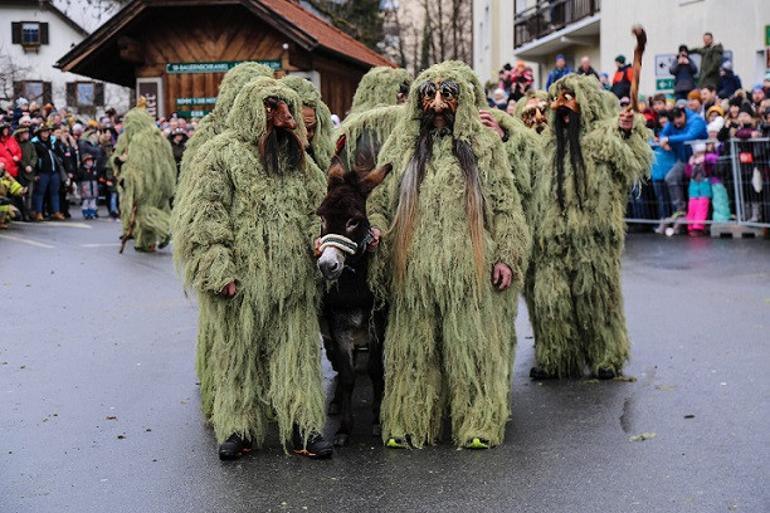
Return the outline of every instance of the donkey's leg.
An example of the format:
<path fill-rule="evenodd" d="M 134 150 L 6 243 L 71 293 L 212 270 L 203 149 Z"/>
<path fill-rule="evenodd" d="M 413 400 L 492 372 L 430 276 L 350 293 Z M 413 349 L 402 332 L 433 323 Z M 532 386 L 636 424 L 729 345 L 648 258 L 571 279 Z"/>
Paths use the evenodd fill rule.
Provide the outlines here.
<path fill-rule="evenodd" d="M 368 373 L 372 383 L 373 394 L 372 409 L 373 416 L 372 423 L 372 432 L 373 436 L 377 437 L 381 436 L 380 416 L 380 412 L 384 388 L 384 361 L 383 346 L 385 331 L 385 315 L 383 311 L 373 313 L 373 321 L 372 332 L 370 333 L 369 346 Z"/>
<path fill-rule="evenodd" d="M 340 418 L 340 424 L 335 437 L 334 443 L 338 446 L 347 445 L 353 427 L 352 396 L 356 378 L 354 360 L 355 340 L 353 331 L 350 325 L 341 318 L 336 318 L 333 323 L 332 333 L 335 341 L 335 355 L 337 363 L 337 379 L 335 399 L 339 408 Z"/>

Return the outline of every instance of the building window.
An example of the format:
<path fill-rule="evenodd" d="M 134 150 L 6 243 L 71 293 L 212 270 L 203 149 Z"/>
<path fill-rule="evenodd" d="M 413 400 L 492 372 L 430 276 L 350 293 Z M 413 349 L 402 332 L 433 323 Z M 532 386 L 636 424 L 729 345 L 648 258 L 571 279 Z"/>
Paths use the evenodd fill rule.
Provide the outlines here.
<path fill-rule="evenodd" d="M 31 102 L 36 102 L 41 105 L 44 101 L 44 85 L 42 81 L 24 81 L 22 84 L 22 96 Z"/>
<path fill-rule="evenodd" d="M 11 22 L 12 44 L 22 45 L 25 49 L 30 49 L 36 52 L 38 47 L 49 44 L 49 31 L 48 23 L 43 22 L 25 21 L 20 22 Z"/>
<path fill-rule="evenodd" d="M 40 24 L 38 23 L 26 22 L 22 24 L 22 45 L 27 46 L 37 46 L 41 44 L 40 29 Z"/>
<path fill-rule="evenodd" d="M 76 92 L 76 100 L 78 107 L 90 107 L 95 105 L 95 84 L 92 82 L 78 82 Z"/>

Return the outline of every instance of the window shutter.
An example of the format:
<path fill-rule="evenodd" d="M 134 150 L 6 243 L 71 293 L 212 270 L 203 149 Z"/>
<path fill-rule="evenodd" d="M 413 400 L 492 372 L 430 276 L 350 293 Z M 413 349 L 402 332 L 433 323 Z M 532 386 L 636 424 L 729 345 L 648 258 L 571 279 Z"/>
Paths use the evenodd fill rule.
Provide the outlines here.
<path fill-rule="evenodd" d="M 94 88 L 94 106 L 104 106 L 105 98 L 104 87 L 105 89 L 105 84 L 101 82 L 96 82 Z"/>
<path fill-rule="evenodd" d="M 44 45 L 48 45 L 49 43 L 49 25 L 46 21 L 46 23 L 41 23 L 39 24 L 40 30 L 40 43 Z"/>
<path fill-rule="evenodd" d="M 51 82 L 43 82 L 43 103 L 52 103 L 52 86 Z"/>
<path fill-rule="evenodd" d="M 22 22 L 12 22 L 12 44 L 21 44 L 22 40 Z"/>
<path fill-rule="evenodd" d="M 71 108 L 76 107 L 77 105 L 77 82 L 66 82 L 66 105 Z"/>

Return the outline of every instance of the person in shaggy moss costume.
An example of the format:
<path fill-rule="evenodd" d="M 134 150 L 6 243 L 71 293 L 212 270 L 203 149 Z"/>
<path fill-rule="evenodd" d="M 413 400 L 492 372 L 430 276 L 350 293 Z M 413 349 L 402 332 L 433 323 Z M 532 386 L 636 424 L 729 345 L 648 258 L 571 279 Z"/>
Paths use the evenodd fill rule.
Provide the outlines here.
<path fill-rule="evenodd" d="M 214 109 L 199 122 L 196 129 L 186 143 L 180 170 L 180 182 L 200 146 L 225 130 L 226 120 L 237 95 L 246 84 L 252 80 L 261 77 L 273 77 L 273 70 L 267 66 L 253 62 L 245 62 L 237 65 L 226 73 L 219 86 L 219 92 Z"/>
<path fill-rule="evenodd" d="M 419 75 L 412 87 L 406 107 L 379 155 L 380 164 L 393 163 L 393 172 L 369 199 L 370 222 L 378 230 L 388 227 L 370 270 L 369 281 L 378 298 L 387 298 L 390 305 L 385 350 L 385 394 L 382 406 L 383 440 L 388 447 L 419 447 L 437 442 L 444 413 L 452 417 L 452 439 L 458 447 L 489 448 L 502 442 L 508 414 L 517 291 L 525 272 L 530 240 L 505 148 L 498 135 L 483 127 L 473 87 L 465 78 L 469 70 L 458 70 L 455 63 L 435 65 Z"/>
<path fill-rule="evenodd" d="M 117 169 L 118 189 L 121 207 L 120 212 L 123 233 L 122 238 L 134 238 L 136 251 L 152 252 L 167 245 L 170 239 L 170 201 L 174 194 L 176 178 L 176 165 L 171 146 L 168 140 L 157 127 L 153 118 L 142 105 L 140 98 L 140 105 L 130 110 L 124 117 L 124 130 L 118 138 L 113 156 L 113 169 Z"/>
<path fill-rule="evenodd" d="M 282 83 L 296 92 L 302 101 L 302 116 L 306 128 L 308 144 L 306 150 L 316 164 L 321 170 L 325 171 L 329 168 L 334 150 L 334 129 L 329 108 L 322 100 L 320 93 L 310 81 L 300 76 L 287 76 L 281 79 Z"/>
<path fill-rule="evenodd" d="M 402 68 L 393 68 L 385 66 L 373 68 L 364 75 L 358 85 L 349 114 L 356 114 L 372 108 L 402 104 L 406 101 L 413 78 L 409 72 Z"/>
<path fill-rule="evenodd" d="M 326 192 L 325 174 L 305 155 L 306 134 L 301 115 L 301 101 L 295 92 L 271 78 L 257 78 L 242 88 L 227 119 L 227 129 L 200 148 L 191 164 L 191 173 L 174 213 L 175 259 L 182 273 L 184 285 L 197 291 L 200 311 L 199 339 L 204 338 L 207 364 L 198 367 L 208 373 L 204 380 L 213 385 L 209 393 L 213 402 L 210 420 L 219 443 L 219 458 L 231 459 L 263 443 L 269 421 L 276 420 L 280 440 L 298 454 L 314 458 L 331 457 L 332 446 L 320 435 L 325 419 L 319 344 L 318 310 L 320 279 L 317 274 L 311 241 L 320 234 L 320 223 L 315 213 Z"/>
<path fill-rule="evenodd" d="M 545 153 L 550 160 L 537 178 L 534 192 L 532 272 L 536 366 L 531 371 L 531 377 L 538 379 L 582 376 L 586 368 L 597 378 L 610 379 L 619 375 L 629 355 L 629 343 L 624 315 L 620 276 L 621 257 L 625 234 L 624 215 L 628 193 L 634 183 L 648 174 L 652 159 L 652 152 L 648 144 L 649 134 L 642 117 L 629 111 L 618 112 L 617 101 L 609 101 L 606 93 L 599 90 L 594 78 L 572 74 L 559 80 L 550 89 L 550 116 L 545 135 Z"/>
<path fill-rule="evenodd" d="M 214 110 L 201 120 L 196 130 L 187 142 L 182 161 L 175 199 L 175 205 L 186 203 L 185 195 L 194 189 L 189 185 L 188 180 L 196 180 L 200 172 L 191 166 L 198 149 L 205 143 L 226 130 L 227 117 L 231 110 L 237 96 L 246 84 L 258 78 L 272 78 L 273 73 L 272 69 L 264 65 L 252 62 L 245 62 L 237 65 L 226 74 L 219 87 L 219 94 Z M 196 355 L 196 371 L 200 384 L 201 407 L 206 418 L 210 418 L 213 407 L 213 384 L 206 366 L 210 364 L 209 353 L 213 342 L 208 336 L 210 330 L 199 327 Z M 185 228 L 176 226 L 175 231 Z M 178 219 L 177 215 L 172 219 Z"/>

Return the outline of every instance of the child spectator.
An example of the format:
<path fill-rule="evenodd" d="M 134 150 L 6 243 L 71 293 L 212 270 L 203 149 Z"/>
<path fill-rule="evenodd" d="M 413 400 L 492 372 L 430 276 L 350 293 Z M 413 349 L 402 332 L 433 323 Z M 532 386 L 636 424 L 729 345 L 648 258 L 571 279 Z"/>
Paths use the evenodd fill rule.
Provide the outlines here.
<path fill-rule="evenodd" d="M 95 165 L 93 156 L 87 153 L 81 156 L 81 165 L 77 173 L 77 181 L 82 202 L 81 206 L 83 218 L 87 220 L 98 218 L 97 206 L 98 190 L 98 173 Z"/>
<path fill-rule="evenodd" d="M 689 198 L 687 211 L 688 229 L 688 234 L 694 236 L 702 234 L 705 228 L 703 222 L 707 220 L 709 211 L 712 194 L 711 184 L 708 178 L 706 155 L 706 143 L 699 142 L 693 145 L 693 153 L 689 160 L 686 171 L 686 175 L 690 176 L 690 182 L 688 188 L 688 194 Z"/>
<path fill-rule="evenodd" d="M 671 203 L 668 191 L 668 186 L 665 180 L 668 171 L 676 164 L 677 158 L 673 151 L 666 149 L 659 145 L 655 145 L 653 149 L 655 158 L 651 170 L 651 178 L 657 206 L 657 216 L 661 223 L 654 231 L 660 234 L 664 233 L 666 226 L 665 220 L 671 215 L 670 207 Z M 662 129 L 669 121 L 669 114 L 664 111 L 659 114 L 658 124 Z"/>

